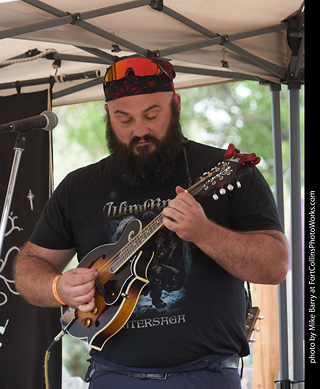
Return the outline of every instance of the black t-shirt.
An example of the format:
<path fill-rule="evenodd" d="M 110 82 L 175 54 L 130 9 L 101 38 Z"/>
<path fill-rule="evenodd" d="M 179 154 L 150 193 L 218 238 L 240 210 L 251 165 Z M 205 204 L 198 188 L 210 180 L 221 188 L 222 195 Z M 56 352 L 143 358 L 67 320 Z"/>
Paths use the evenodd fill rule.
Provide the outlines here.
<path fill-rule="evenodd" d="M 148 367 L 166 367 L 190 361 L 210 353 L 229 355 L 237 353 L 242 356 L 247 355 L 249 351 L 245 330 L 245 319 L 246 305 L 243 281 L 231 276 L 192 243 L 183 241 L 165 228 L 155 234 L 143 248 L 154 251 L 154 256 L 148 270 L 149 284 L 144 287 L 134 312 L 121 330 L 107 341 L 101 352 L 92 349 L 93 353 L 99 354 L 116 363 L 127 366 Z M 112 156 L 69 174 L 58 187 L 50 199 L 30 240 L 35 244 L 49 249 L 63 249 L 76 248 L 79 261 L 95 247 L 117 242 L 121 236 L 127 223 L 138 218 L 144 226 L 151 222 L 175 195 L 175 188 L 178 184 L 187 189 L 186 163 L 182 152 L 177 159 L 175 179 L 165 186 L 134 190 L 123 184 Z M 211 196 L 198 199 L 208 218 L 227 228 L 240 231 L 249 231 L 273 229 L 283 231 L 271 191 L 258 169 L 254 168 L 251 174 L 241 179 L 242 187 L 226 193 L 216 201 Z M 225 151 L 189 141 L 187 145 L 187 157 L 193 183 L 203 172 L 208 171 L 223 159 Z"/>

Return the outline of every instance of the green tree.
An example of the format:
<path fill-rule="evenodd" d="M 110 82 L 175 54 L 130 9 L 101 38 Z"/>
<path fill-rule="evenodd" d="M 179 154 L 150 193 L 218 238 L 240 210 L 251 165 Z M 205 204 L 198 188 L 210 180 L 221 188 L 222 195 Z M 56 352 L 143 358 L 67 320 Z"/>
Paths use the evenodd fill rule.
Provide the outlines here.
<path fill-rule="evenodd" d="M 237 82 L 182 90 L 177 92 L 182 96 L 182 107 L 181 122 L 184 133 L 188 138 L 218 147 L 227 148 L 228 144 L 233 143 L 243 153 L 255 153 L 262 158 L 259 167 L 270 185 L 273 186 L 273 151 L 271 105 L 271 95 L 268 86 L 260 85 L 256 82 Z M 95 161 L 108 154 L 105 138 L 105 113 L 103 101 L 97 101 L 55 108 L 60 120 L 59 128 L 54 132 L 54 145 L 57 162 L 55 166 L 61 173 L 58 181 L 62 178 L 64 169 L 61 172 L 61 166 L 76 167 Z M 285 86 L 280 93 L 281 105 L 283 160 L 284 175 L 289 188 L 289 130 L 288 107 L 288 93 Z M 304 88 L 302 88 L 301 99 L 301 143 L 303 156 L 304 123 L 303 110 Z"/>
<path fill-rule="evenodd" d="M 98 157 L 106 152 L 105 130 L 104 132 L 105 124 L 105 112 L 104 105 L 102 101 L 92 102 L 63 106 L 56 109 L 62 124 L 67 130 L 68 141 L 78 143 L 84 147 L 90 155 L 94 158 Z"/>
<path fill-rule="evenodd" d="M 182 101 L 182 109 L 181 122 L 186 135 L 193 139 L 219 147 L 226 148 L 231 142 L 243 153 L 255 153 L 262 158 L 259 168 L 271 186 L 273 185 L 273 170 L 274 166 L 273 157 L 273 150 L 271 104 L 271 95 L 268 86 L 260 85 L 255 82 L 236 82 L 181 91 Z M 289 178 L 289 130 L 288 107 L 288 93 L 285 86 L 280 93 L 283 159 L 284 176 Z M 302 108 L 301 116 L 302 142 L 302 152 L 304 131 L 303 104 L 301 104 Z M 303 102 L 304 90 L 302 89 L 301 102 Z"/>

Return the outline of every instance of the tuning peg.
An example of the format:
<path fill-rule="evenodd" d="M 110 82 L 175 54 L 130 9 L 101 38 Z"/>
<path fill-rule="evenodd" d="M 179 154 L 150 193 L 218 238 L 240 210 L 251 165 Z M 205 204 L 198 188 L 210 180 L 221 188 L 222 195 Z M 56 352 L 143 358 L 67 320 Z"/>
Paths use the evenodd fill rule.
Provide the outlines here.
<path fill-rule="evenodd" d="M 254 330 L 252 331 L 259 332 L 260 332 L 260 328 L 256 327 L 252 329 Z"/>
<path fill-rule="evenodd" d="M 240 181 L 237 181 L 236 184 L 238 188 L 241 188 L 241 184 Z"/>
<path fill-rule="evenodd" d="M 218 196 L 215 192 L 212 196 L 212 197 L 214 200 L 218 200 L 219 197 Z"/>
<path fill-rule="evenodd" d="M 255 343 L 256 341 L 256 339 L 250 339 L 249 342 L 251 343 Z"/>
<path fill-rule="evenodd" d="M 226 193 L 226 189 L 224 188 L 220 188 L 219 192 L 220 192 L 221 195 L 225 195 Z"/>
<path fill-rule="evenodd" d="M 264 316 L 258 316 L 257 319 L 259 320 L 263 320 L 264 318 Z"/>
<path fill-rule="evenodd" d="M 231 184 L 228 184 L 227 188 L 230 192 L 231 191 L 234 189 L 234 186 Z"/>

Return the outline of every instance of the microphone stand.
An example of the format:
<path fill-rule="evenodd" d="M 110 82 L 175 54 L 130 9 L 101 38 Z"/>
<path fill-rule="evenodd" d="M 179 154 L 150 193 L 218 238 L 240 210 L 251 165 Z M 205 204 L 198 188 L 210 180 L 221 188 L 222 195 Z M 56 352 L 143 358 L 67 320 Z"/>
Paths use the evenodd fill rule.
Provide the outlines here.
<path fill-rule="evenodd" d="M 6 195 L 3 208 L 0 226 L 0 257 L 2 251 L 5 234 L 8 219 L 16 181 L 18 171 L 22 153 L 25 149 L 26 137 L 19 132 L 17 136 L 16 141 L 14 148 L 14 156 L 10 176 Z"/>

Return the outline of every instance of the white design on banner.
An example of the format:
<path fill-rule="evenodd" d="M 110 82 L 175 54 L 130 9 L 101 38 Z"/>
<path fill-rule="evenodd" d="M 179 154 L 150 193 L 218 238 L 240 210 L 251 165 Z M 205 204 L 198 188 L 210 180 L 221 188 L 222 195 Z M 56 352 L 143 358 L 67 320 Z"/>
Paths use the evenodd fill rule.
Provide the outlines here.
<path fill-rule="evenodd" d="M 0 280 L 3 280 L 9 292 L 15 295 L 19 295 L 20 294 L 11 287 L 14 285 L 14 280 L 9 279 L 2 275 L 2 272 L 6 265 L 8 261 L 10 254 L 17 250 L 17 253 L 21 252 L 20 251 L 19 247 L 15 246 L 12 246 L 7 252 L 4 257 L 4 259 L 0 258 Z M 11 225 L 9 229 L 5 235 L 6 236 L 10 235 L 14 230 L 22 231 L 23 229 L 15 225 L 15 221 L 19 218 L 16 216 L 12 216 L 14 212 L 11 212 L 8 218 L 8 224 L 10 221 Z M 0 292 L 1 297 L 0 302 L 0 306 L 1 306 L 7 303 L 8 299 L 7 294 L 4 292 Z"/>
<path fill-rule="evenodd" d="M 0 333 L 2 336 L 5 332 L 7 326 L 9 322 L 9 319 L 7 319 L 5 325 L 4 326 L 0 326 Z"/>
<path fill-rule="evenodd" d="M 30 203 L 30 208 L 32 212 L 33 210 L 33 200 L 35 196 L 34 195 L 31 190 L 30 188 L 27 196 L 27 197 Z"/>

